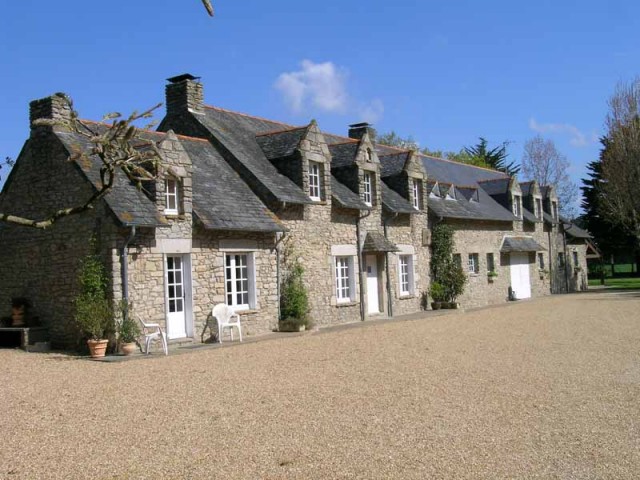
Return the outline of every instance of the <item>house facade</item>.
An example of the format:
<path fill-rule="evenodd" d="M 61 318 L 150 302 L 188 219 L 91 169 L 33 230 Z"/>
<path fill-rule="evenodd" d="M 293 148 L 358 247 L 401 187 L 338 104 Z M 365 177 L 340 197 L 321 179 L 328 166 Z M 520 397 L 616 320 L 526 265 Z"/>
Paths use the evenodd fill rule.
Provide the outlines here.
<path fill-rule="evenodd" d="M 169 79 L 166 88 L 167 113 L 156 132 L 142 131 L 141 141 L 154 144 L 163 157 L 161 170 L 139 190 L 121 174 L 112 191 L 89 213 L 65 218 L 43 232 L 7 224 L 0 226 L 0 303 L 7 304 L 13 296 L 29 297 L 33 313 L 48 327 L 54 345 L 71 346 L 78 340 L 72 318 L 78 267 L 93 235 L 109 272 L 112 299 L 127 298 L 141 317 L 164 325 L 170 339 L 205 341 L 204 330 L 214 304 L 228 303 L 240 313 L 245 335 L 257 335 L 278 329 L 281 286 L 293 262 L 301 263 L 309 296 L 311 321 L 319 326 L 409 314 L 425 308 L 429 282 L 429 251 L 432 226 L 444 221 L 455 229 L 456 257 L 469 275 L 465 294 L 458 300 L 466 308 L 586 288 L 585 240 L 589 235 L 559 218 L 556 192 L 534 182 L 522 183 L 502 173 L 377 144 L 374 131 L 369 124 L 351 124 L 345 137 L 321 131 L 315 120 L 304 126 L 294 126 L 205 105 L 201 81 L 187 74 Z M 70 114 L 63 97 L 56 95 L 30 103 L 31 133 L 2 191 L 0 210 L 37 218 L 89 197 L 100 181 L 97 159 L 68 160 L 74 152 L 89 151 L 85 137 L 58 126 L 33 125 L 38 118 L 62 119 Z"/>

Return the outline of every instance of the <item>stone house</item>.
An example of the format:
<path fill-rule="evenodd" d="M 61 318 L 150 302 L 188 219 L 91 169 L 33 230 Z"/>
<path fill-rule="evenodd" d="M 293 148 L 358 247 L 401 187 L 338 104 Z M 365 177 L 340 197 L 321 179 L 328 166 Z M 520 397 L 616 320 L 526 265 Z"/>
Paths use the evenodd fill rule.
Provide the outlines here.
<path fill-rule="evenodd" d="M 319 326 L 418 312 L 423 306 L 423 295 L 428 291 L 430 227 L 441 221 L 454 225 L 457 253 L 468 274 L 467 291 L 460 300 L 463 306 L 477 306 L 507 301 L 510 287 L 517 299 L 586 287 L 585 233 L 573 225 L 566 230 L 558 216 L 554 189 L 518 181 L 501 173 L 376 144 L 374 130 L 367 124 L 351 124 L 346 137 L 322 132 L 316 122 L 295 126 L 205 105 L 202 83 L 188 74 L 169 79 L 166 88 L 167 113 L 156 132 L 142 132 L 142 142 L 153 142 L 163 155 L 163 166 L 156 178 L 138 189 L 123 176 L 118 176 L 113 190 L 90 213 L 66 218 L 43 232 L 4 224 L 0 229 L 2 248 L 0 267 L 0 303 L 5 304 L 16 295 L 30 298 L 34 311 L 48 327 L 55 345 L 72 346 L 78 339 L 72 320 L 78 263 L 89 249 L 89 238 L 95 236 L 111 278 L 110 286 L 113 299 L 128 298 L 142 317 L 165 324 L 169 338 L 201 340 L 212 306 L 225 301 L 240 312 L 245 335 L 258 335 L 278 328 L 280 287 L 292 260 L 301 262 L 310 299 L 310 318 Z M 56 95 L 30 103 L 31 133 L 2 191 L 0 210 L 10 204 L 14 214 L 39 217 L 88 197 L 100 180 L 96 159 L 69 161 L 71 153 L 89 148 L 85 138 L 62 128 L 32 125 L 37 118 L 63 118 L 70 113 L 61 97 Z"/>

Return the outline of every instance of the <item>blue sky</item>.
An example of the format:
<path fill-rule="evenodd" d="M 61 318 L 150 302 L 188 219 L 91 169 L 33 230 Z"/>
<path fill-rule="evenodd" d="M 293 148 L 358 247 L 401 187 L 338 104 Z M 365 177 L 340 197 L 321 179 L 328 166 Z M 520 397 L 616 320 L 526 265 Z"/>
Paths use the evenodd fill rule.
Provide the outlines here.
<path fill-rule="evenodd" d="M 456 150 L 485 136 L 493 145 L 508 139 L 511 158 L 520 160 L 524 142 L 538 132 L 555 141 L 558 149 L 570 159 L 575 180 L 585 175 L 584 164 L 597 157 L 609 97 L 618 81 L 629 81 L 640 73 L 640 3 L 629 1 L 498 1 L 474 2 L 362 1 L 318 2 L 247 0 L 213 0 L 217 16 L 209 18 L 199 0 L 176 0 L 90 2 L 75 0 L 53 2 L 25 0 L 5 3 L 0 24 L 0 86 L 1 103 L 0 156 L 17 157 L 28 132 L 28 101 L 60 91 L 70 94 L 83 118 L 99 119 L 105 112 L 143 109 L 164 100 L 165 78 L 188 71 L 203 78 L 206 103 L 302 126 L 315 117 L 324 131 L 346 134 L 348 123 L 371 120 L 379 132 L 394 130 L 432 149 Z"/>

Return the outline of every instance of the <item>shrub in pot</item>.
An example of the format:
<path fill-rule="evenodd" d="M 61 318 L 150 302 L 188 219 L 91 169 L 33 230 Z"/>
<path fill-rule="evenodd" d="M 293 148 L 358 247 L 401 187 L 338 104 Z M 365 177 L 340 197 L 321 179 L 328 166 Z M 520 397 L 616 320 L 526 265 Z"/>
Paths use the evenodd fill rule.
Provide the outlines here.
<path fill-rule="evenodd" d="M 433 310 L 438 310 L 442 308 L 442 304 L 446 301 L 446 292 L 444 286 L 438 282 L 432 282 L 430 288 L 429 293 L 433 300 L 431 306 Z"/>
<path fill-rule="evenodd" d="M 304 268 L 299 261 L 294 255 L 290 247 L 285 250 L 286 274 L 282 289 L 280 309 L 279 331 L 289 332 L 294 331 L 302 331 L 310 326 L 308 316 L 309 308 L 308 293 L 303 281 Z"/>
<path fill-rule="evenodd" d="M 140 326 L 132 314 L 131 305 L 126 303 L 123 299 L 118 306 L 117 325 L 118 340 L 120 347 L 120 351 L 125 355 L 130 355 L 135 352 L 138 345 L 136 343 L 141 333 Z"/>
<path fill-rule="evenodd" d="M 92 357 L 100 357 L 105 355 L 109 336 L 115 332 L 114 323 L 114 314 L 112 304 L 107 297 L 107 289 L 108 281 L 104 265 L 95 251 L 92 240 L 91 252 L 82 260 L 78 277 L 79 292 L 74 302 L 75 310 L 74 320 L 77 326 L 86 340 Z"/>

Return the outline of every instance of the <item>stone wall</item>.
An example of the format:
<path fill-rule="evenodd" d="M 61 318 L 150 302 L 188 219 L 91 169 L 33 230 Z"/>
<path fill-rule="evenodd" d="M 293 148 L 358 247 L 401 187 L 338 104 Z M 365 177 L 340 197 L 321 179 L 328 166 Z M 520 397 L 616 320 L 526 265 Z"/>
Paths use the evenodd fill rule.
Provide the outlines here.
<path fill-rule="evenodd" d="M 75 347 L 79 338 L 78 332 L 73 320 L 74 310 L 73 302 L 77 291 L 77 278 L 80 261 L 89 251 L 90 239 L 94 233 L 101 239 L 101 233 L 112 221 L 112 216 L 106 210 L 103 204 L 98 204 L 93 210 L 79 215 L 63 218 L 46 230 L 3 224 L 0 228 L 0 244 L 2 248 L 2 260 L 0 264 L 0 316 L 10 315 L 11 298 L 17 296 L 27 297 L 31 304 L 30 315 L 39 318 L 40 322 L 49 328 L 53 347 Z M 86 200 L 92 195 L 93 189 L 84 178 L 77 164 L 68 162 L 69 154 L 49 128 L 39 127 L 33 130 L 30 138 L 23 149 L 7 181 L 0 210 L 29 218 L 44 219 L 58 209 L 77 205 Z"/>

